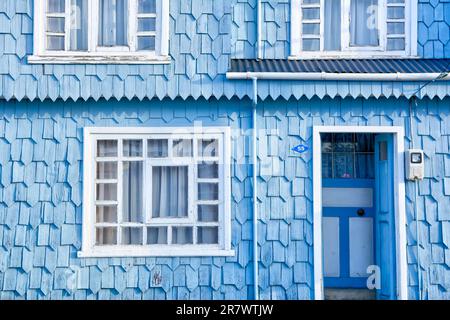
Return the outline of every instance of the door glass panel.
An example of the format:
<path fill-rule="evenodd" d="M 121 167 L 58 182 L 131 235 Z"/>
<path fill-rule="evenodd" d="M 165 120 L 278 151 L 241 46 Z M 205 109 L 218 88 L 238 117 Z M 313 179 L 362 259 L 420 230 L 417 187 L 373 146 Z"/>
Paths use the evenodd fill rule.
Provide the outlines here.
<path fill-rule="evenodd" d="M 379 160 L 382 161 L 386 161 L 387 159 L 387 143 L 386 141 L 383 141 L 379 142 Z"/>

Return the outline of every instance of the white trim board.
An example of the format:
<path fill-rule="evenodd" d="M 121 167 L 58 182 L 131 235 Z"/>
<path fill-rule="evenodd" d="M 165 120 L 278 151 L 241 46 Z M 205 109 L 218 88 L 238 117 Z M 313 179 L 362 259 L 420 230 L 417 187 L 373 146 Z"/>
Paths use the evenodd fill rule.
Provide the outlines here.
<path fill-rule="evenodd" d="M 404 165 L 404 128 L 396 126 L 313 126 L 313 133 L 313 167 L 313 248 L 314 256 L 313 260 L 314 266 L 314 296 L 316 300 L 324 300 L 323 275 L 322 234 L 322 183 L 321 160 L 321 133 L 388 133 L 394 135 L 394 186 L 396 246 L 397 288 L 397 299 L 402 300 L 408 300 L 407 289 L 407 263 L 406 250 L 407 246 L 406 237 L 406 207 L 405 188 Z"/>

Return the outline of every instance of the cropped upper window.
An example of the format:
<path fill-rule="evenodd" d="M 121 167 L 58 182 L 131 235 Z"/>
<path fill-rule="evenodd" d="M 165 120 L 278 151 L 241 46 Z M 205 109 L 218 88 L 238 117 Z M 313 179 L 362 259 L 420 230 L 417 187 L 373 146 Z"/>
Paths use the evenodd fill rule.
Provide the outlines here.
<path fill-rule="evenodd" d="M 292 56 L 344 56 L 359 57 L 388 56 L 411 56 L 416 55 L 417 37 L 417 0 L 292 0 Z"/>
<path fill-rule="evenodd" d="M 225 128 L 216 128 L 204 129 L 200 132 L 189 129 L 133 128 L 86 128 L 85 135 L 83 224 L 83 250 L 81 255 L 90 256 L 107 256 L 200 255 L 230 255 L 230 176 L 229 131 Z"/>
<path fill-rule="evenodd" d="M 30 57 L 30 62 L 43 60 L 52 61 L 60 60 L 77 62 L 92 61 L 96 63 L 104 61 L 126 62 L 167 61 L 168 49 L 168 0 L 35 0 L 35 40 L 34 56 Z"/>

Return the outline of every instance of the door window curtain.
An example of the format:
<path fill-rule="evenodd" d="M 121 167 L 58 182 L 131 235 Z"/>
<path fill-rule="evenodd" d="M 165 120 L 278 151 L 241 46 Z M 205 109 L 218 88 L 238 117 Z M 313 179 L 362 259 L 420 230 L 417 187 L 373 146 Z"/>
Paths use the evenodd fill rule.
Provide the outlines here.
<path fill-rule="evenodd" d="M 324 7 L 324 51 L 336 51 L 341 50 L 341 0 L 325 0 Z"/>
<path fill-rule="evenodd" d="M 378 8 L 378 0 L 352 0 L 350 10 L 350 46 L 379 46 Z"/>
<path fill-rule="evenodd" d="M 99 46 L 107 47 L 120 46 L 127 46 L 127 42 L 128 8 L 128 0 L 100 0 L 99 17 Z"/>
<path fill-rule="evenodd" d="M 70 17 L 70 50 L 75 51 L 86 51 L 88 47 L 88 32 L 87 28 L 88 24 L 88 0 L 71 0 Z"/>

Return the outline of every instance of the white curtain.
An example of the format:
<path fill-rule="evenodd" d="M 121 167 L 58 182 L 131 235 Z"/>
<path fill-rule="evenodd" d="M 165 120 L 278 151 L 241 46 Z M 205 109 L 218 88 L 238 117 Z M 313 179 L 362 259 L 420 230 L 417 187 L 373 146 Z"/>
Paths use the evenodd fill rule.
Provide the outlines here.
<path fill-rule="evenodd" d="M 171 218 L 186 217 L 188 213 L 188 166 L 176 166 L 158 167 L 154 166 L 152 172 L 152 216 L 155 218 Z"/>
<path fill-rule="evenodd" d="M 127 46 L 127 34 L 128 0 L 100 0 L 99 17 L 99 46 Z"/>
<path fill-rule="evenodd" d="M 336 51 L 341 50 L 341 0 L 325 0 L 324 9 L 324 51 Z"/>
<path fill-rule="evenodd" d="M 350 46 L 379 46 L 378 15 L 378 0 L 351 0 L 350 17 Z"/>
<path fill-rule="evenodd" d="M 122 203 L 123 221 L 126 222 L 136 222 L 143 223 L 143 161 L 131 161 L 123 163 Z"/>
<path fill-rule="evenodd" d="M 87 29 L 88 11 L 88 0 L 71 0 L 70 17 L 70 50 L 77 51 L 86 51 L 88 46 L 88 33 Z"/>

